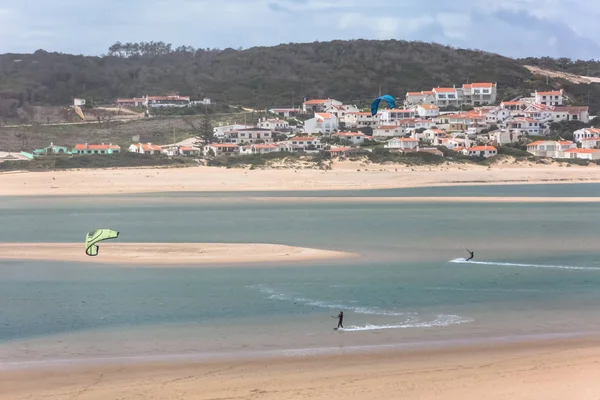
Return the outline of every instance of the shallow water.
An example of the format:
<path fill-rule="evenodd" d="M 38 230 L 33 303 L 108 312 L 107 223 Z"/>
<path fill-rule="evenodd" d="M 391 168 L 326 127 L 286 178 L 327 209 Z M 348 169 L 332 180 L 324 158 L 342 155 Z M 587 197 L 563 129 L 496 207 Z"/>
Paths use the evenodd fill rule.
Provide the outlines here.
<path fill-rule="evenodd" d="M 597 251 L 599 210 L 595 204 L 415 204 L 340 204 L 324 203 L 248 204 L 193 203 L 193 195 L 168 195 L 168 201 L 154 202 L 149 194 L 121 204 L 119 196 L 83 199 L 50 198 L 22 201 L 0 197 L 0 219 L 6 228 L 0 231 L 0 242 L 82 241 L 87 231 L 101 226 L 120 230 L 119 242 L 260 242 L 288 244 L 357 252 L 364 257 L 350 261 L 320 261 L 276 268 L 266 267 L 123 269 L 106 265 L 47 262 L 0 261 L 0 358 L 1 362 L 30 360 L 85 359 L 99 357 L 221 354 L 316 349 L 347 349 L 406 344 L 569 333 L 600 330 L 595 311 L 600 299 L 600 256 Z M 340 308 L 345 314 L 344 331 L 333 331 Z M 475 249 L 475 260 L 464 263 L 465 248 Z M 577 185 L 556 185 L 557 194 Z M 448 195 L 441 187 L 438 195 Z M 598 190 L 587 186 L 584 191 Z"/>

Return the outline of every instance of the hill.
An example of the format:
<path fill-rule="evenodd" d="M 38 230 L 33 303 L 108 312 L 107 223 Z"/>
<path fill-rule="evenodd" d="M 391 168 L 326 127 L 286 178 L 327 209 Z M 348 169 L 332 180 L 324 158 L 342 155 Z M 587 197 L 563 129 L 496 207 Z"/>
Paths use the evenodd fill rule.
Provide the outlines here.
<path fill-rule="evenodd" d="M 532 74 L 524 65 L 542 61 L 534 59 L 517 60 L 490 53 L 422 42 L 356 40 L 293 44 L 237 50 L 196 49 L 184 46 L 174 49 L 165 43 L 114 44 L 106 55 L 94 57 L 52 53 L 40 50 L 32 54 L 6 54 L 0 56 L 0 117 L 9 117 L 24 105 L 64 105 L 72 103 L 72 97 L 84 97 L 98 104 L 112 103 L 115 98 L 176 92 L 197 98 L 208 97 L 219 103 L 236 104 L 260 108 L 297 105 L 305 98 L 333 97 L 346 102 L 365 104 L 381 91 L 402 97 L 406 91 L 427 89 L 444 85 L 459 85 L 468 81 L 494 81 L 498 83 L 500 98 L 509 99 L 518 95 L 527 95 L 531 90 L 564 87 L 575 101 L 589 102 L 593 112 L 600 103 L 600 84 L 582 85 L 558 78 L 546 81 L 546 77 Z"/>

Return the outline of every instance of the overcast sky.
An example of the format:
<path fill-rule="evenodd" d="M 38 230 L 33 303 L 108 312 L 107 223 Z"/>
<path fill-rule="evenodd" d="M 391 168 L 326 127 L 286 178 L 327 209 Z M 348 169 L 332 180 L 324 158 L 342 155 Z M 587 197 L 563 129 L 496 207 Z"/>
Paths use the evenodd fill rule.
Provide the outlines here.
<path fill-rule="evenodd" d="M 600 59 L 600 8 L 595 0 L 391 0 L 385 1 L 357 0 L 150 0 L 0 0 L 0 52 L 32 52 L 38 49 L 79 54 L 103 54 L 113 42 L 163 41 L 175 45 L 189 45 L 202 48 L 232 48 L 275 45 L 281 43 L 323 41 L 338 39 L 394 39 L 431 41 L 463 48 L 477 48 L 515 57 L 542 56 Z"/>

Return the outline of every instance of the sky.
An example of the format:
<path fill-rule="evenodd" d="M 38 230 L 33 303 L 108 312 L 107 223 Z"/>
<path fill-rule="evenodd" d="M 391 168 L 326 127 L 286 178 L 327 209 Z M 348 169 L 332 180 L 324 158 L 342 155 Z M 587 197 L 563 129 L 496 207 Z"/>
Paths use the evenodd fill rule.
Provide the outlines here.
<path fill-rule="evenodd" d="M 93 1 L 51 0 L 0 0 L 0 53 L 29 53 L 41 49 L 74 54 L 97 55 L 105 54 L 109 46 L 116 42 L 162 41 L 176 46 L 189 45 L 198 48 L 244 48 L 276 45 L 281 43 L 325 41 L 340 39 L 391 39 L 435 42 L 462 48 L 479 49 L 514 57 L 567 57 L 575 59 L 600 59 L 600 9 L 594 0 L 439 0 L 418 1 L 410 0 L 371 1 L 367 0 L 148 0 L 99 0 Z"/>

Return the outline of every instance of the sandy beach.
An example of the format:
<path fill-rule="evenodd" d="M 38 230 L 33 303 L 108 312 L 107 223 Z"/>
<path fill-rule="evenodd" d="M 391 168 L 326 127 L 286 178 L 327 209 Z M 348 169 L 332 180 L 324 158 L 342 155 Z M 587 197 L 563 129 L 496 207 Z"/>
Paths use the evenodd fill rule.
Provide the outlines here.
<path fill-rule="evenodd" d="M 98 243 L 100 250 L 97 256 L 92 257 L 85 254 L 83 243 L 0 243 L 0 259 L 39 260 L 111 264 L 123 266 L 162 266 L 171 265 L 175 266 L 212 264 L 235 265 L 246 263 L 260 263 L 315 260 L 343 258 L 354 256 L 349 253 L 271 244 L 205 243 L 111 243 L 107 241 Z"/>
<path fill-rule="evenodd" d="M 49 368 L 2 372 L 0 400 L 20 400 L 38 398 L 92 400 L 119 399 L 123 400 L 168 399 L 192 400 L 225 399 L 342 399 L 357 400 L 370 399 L 445 400 L 505 400 L 562 400 L 567 399 L 596 400 L 600 392 L 599 370 L 600 346 L 597 339 L 573 338 L 532 342 L 418 350 L 378 353 L 212 362 L 173 362 Z"/>
<path fill-rule="evenodd" d="M 0 196 L 74 195 L 94 195 L 127 193 L 217 191 L 266 191 L 376 189 L 439 186 L 539 183 L 567 183 L 600 182 L 600 166 L 581 167 L 577 166 L 567 167 L 556 164 L 551 165 L 519 164 L 499 165 L 491 167 L 472 166 L 411 167 L 383 165 L 364 165 L 357 163 L 345 162 L 334 164 L 334 169 L 327 171 L 307 169 L 303 170 L 263 170 L 231 169 L 207 167 L 85 170 L 36 172 L 10 172 L 0 173 Z"/>

